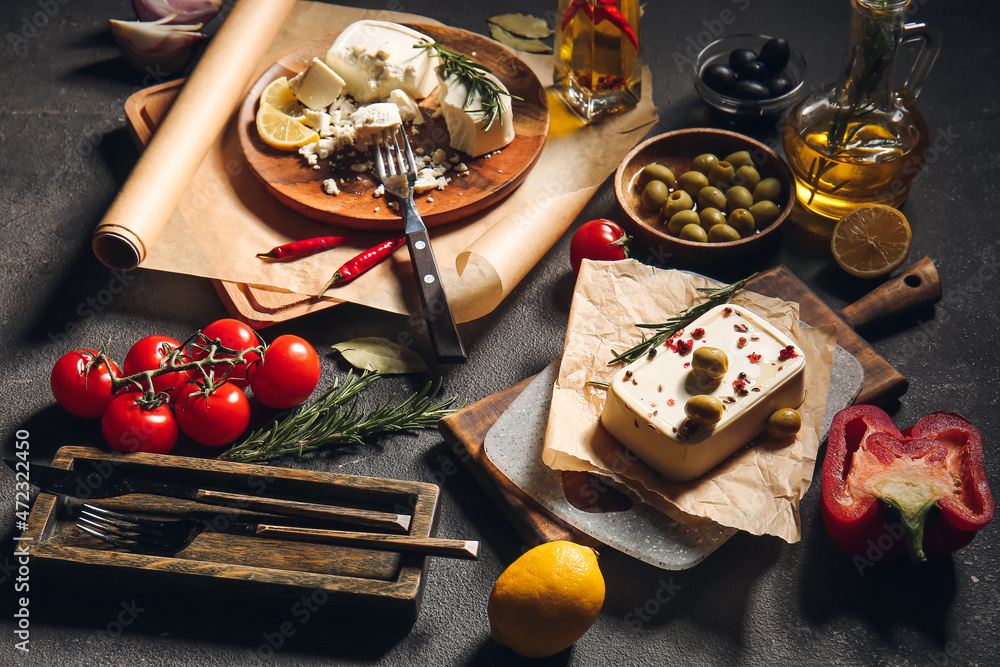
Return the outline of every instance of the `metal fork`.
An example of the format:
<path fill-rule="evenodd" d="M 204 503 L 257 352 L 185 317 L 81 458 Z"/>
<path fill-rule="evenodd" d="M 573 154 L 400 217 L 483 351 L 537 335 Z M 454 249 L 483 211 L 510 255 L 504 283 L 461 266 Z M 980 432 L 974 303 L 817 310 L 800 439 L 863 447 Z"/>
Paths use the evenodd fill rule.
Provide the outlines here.
<path fill-rule="evenodd" d="M 260 524 L 224 517 L 225 521 L 216 522 L 189 517 L 173 519 L 155 519 L 130 513 L 115 511 L 89 504 L 81 504 L 76 508 L 78 512 L 76 526 L 88 534 L 125 550 L 151 555 L 173 555 L 188 547 L 202 531 L 272 538 L 280 538 L 336 544 L 367 549 L 418 553 L 428 555 L 467 559 L 477 559 L 479 542 L 401 535 L 395 535 Z"/>
<path fill-rule="evenodd" d="M 466 361 L 466 354 L 442 285 L 426 227 L 416 209 L 413 197 L 413 188 L 416 180 L 417 165 L 408 139 L 404 131 L 384 130 L 381 137 L 375 136 L 372 141 L 376 170 L 385 190 L 397 197 L 401 204 L 405 225 L 405 232 L 412 264 L 429 332 L 438 360 L 443 363 L 462 363 Z"/>

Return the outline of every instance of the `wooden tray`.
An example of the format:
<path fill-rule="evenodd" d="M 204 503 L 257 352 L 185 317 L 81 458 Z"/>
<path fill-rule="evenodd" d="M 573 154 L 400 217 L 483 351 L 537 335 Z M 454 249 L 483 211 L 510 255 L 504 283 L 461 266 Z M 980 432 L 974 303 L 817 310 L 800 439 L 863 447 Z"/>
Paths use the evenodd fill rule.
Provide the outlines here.
<path fill-rule="evenodd" d="M 57 576 L 100 581 L 104 578 L 162 588 L 185 589 L 202 595 L 208 592 L 238 599 L 287 601 L 322 592 L 335 602 L 416 616 L 426 578 L 426 556 L 324 544 L 204 532 L 192 544 L 172 557 L 152 556 L 121 551 L 80 531 L 58 506 L 56 496 L 40 492 L 35 501 L 23 537 L 31 540 L 32 562 Z M 412 514 L 410 535 L 430 537 L 436 526 L 439 489 L 433 484 L 304 471 L 192 458 L 139 453 L 123 455 L 82 447 L 62 447 L 51 465 L 68 469 L 97 463 L 159 480 L 239 493 L 253 493 L 266 486 L 266 496 Z M 139 509 L 164 515 L 196 511 L 207 520 L 223 520 L 228 510 L 160 496 L 135 495 L 97 501 L 100 506 Z"/>
<path fill-rule="evenodd" d="M 917 306 L 937 302 L 941 296 L 941 287 L 933 263 L 925 257 L 900 275 L 838 314 L 821 301 L 810 289 L 785 267 L 780 266 L 759 274 L 747 286 L 748 290 L 800 303 L 800 320 L 811 326 L 834 324 L 838 329 L 837 343 L 858 359 L 864 369 L 865 379 L 855 403 L 885 404 L 903 395 L 908 387 L 908 380 L 872 349 L 853 329 Z M 564 539 L 597 547 L 595 540 L 549 512 L 507 478 L 486 456 L 484 444 L 486 435 L 498 418 L 534 378 L 530 378 L 445 417 L 439 424 L 439 430 L 487 493 L 511 522 L 527 544 Z M 579 509 L 592 512 L 615 511 L 616 507 L 586 506 L 586 500 L 573 491 L 588 485 L 580 478 L 590 473 L 563 474 L 563 486 L 568 500 Z M 599 494 L 603 503 L 609 494 Z"/>
<path fill-rule="evenodd" d="M 448 188 L 433 192 L 433 198 L 418 197 L 421 219 L 430 227 L 457 221 L 483 210 L 511 194 L 537 161 L 546 142 L 549 117 L 545 90 L 532 70 L 508 49 L 480 35 L 451 27 L 435 25 L 407 24 L 411 28 L 460 53 L 475 53 L 477 62 L 487 67 L 507 85 L 512 95 L 513 126 L 516 134 L 512 142 L 491 158 L 466 158 L 467 174 L 454 178 Z M 282 76 L 290 78 L 306 68 L 314 57 L 324 58 L 336 36 L 332 34 L 315 39 L 284 55 L 259 77 L 238 110 L 236 121 L 240 145 L 250 167 L 269 193 L 291 209 L 317 220 L 359 230 L 403 231 L 404 221 L 400 214 L 386 206 L 374 207 L 370 193 L 380 184 L 373 173 L 356 174 L 346 166 L 332 171 L 325 163 L 320 170 L 313 169 L 298 155 L 269 147 L 258 136 L 255 121 L 260 95 L 269 83 Z M 428 108 L 425 100 L 422 104 L 425 120 L 411 139 L 414 149 L 430 154 L 440 147 L 448 150 L 448 130 L 443 116 L 433 117 L 434 105 Z M 334 197 L 323 193 L 322 182 L 329 177 L 345 180 L 341 195 Z"/>

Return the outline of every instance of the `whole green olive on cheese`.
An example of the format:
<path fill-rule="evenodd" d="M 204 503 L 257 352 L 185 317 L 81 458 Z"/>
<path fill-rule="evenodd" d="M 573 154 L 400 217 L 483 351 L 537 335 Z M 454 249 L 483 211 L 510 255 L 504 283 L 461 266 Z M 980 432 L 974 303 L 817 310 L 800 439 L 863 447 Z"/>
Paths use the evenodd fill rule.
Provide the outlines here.
<path fill-rule="evenodd" d="M 717 379 L 725 375 L 728 370 L 728 358 L 726 354 L 723 350 L 709 346 L 701 346 L 694 350 L 692 357 L 691 366 L 692 372 L 703 377 L 710 379 Z"/>
<path fill-rule="evenodd" d="M 716 397 L 709 395 L 702 394 L 691 397 L 685 404 L 684 409 L 689 419 L 703 426 L 710 426 L 719 422 L 722 416 L 724 410 L 722 402 Z"/>
<path fill-rule="evenodd" d="M 800 413 L 794 409 L 788 408 L 782 408 L 774 412 L 768 420 L 767 427 L 767 432 L 770 437 L 780 440 L 791 438 L 800 430 L 802 421 Z"/>

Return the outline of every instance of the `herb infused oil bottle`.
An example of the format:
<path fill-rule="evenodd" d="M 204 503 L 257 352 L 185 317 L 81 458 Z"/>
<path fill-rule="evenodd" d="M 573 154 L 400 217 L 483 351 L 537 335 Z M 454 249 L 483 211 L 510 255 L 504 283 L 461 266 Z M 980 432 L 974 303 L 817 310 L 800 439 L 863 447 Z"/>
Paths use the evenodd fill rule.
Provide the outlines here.
<path fill-rule="evenodd" d="M 640 0 L 560 0 L 558 6 L 558 21 L 555 42 L 555 64 L 554 83 L 569 106 L 587 122 L 594 122 L 636 106 L 641 98 Z"/>
<path fill-rule="evenodd" d="M 783 143 L 786 156 L 796 181 L 797 199 L 805 208 L 830 220 L 837 220 L 862 205 L 877 204 L 899 207 L 908 196 L 912 182 L 921 169 L 928 144 L 928 127 L 913 104 L 938 53 L 939 41 L 937 34 L 922 24 L 905 24 L 904 20 L 910 0 L 852 0 L 850 39 L 841 80 L 833 88 L 809 95 L 790 112 L 785 125 Z M 911 40 L 921 40 L 923 44 L 905 84 L 899 89 L 893 88 L 893 76 L 900 45 Z"/>

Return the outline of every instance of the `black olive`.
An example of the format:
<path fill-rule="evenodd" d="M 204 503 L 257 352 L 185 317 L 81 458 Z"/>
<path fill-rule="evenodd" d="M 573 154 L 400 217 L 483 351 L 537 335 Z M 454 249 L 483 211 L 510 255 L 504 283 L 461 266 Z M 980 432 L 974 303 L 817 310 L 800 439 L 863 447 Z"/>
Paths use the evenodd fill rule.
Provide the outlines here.
<path fill-rule="evenodd" d="M 777 97 L 785 94 L 789 92 L 794 88 L 794 84 L 785 76 L 779 76 L 770 78 L 766 81 L 766 85 L 772 97 Z"/>
<path fill-rule="evenodd" d="M 734 49 L 729 56 L 729 67 L 734 71 L 738 72 L 743 65 L 758 59 L 758 54 L 753 50 L 743 48 L 745 49 Z"/>
<path fill-rule="evenodd" d="M 736 70 L 738 79 L 743 80 L 755 81 L 763 83 L 768 79 L 768 70 L 764 63 L 758 60 L 755 60 L 745 64 L 740 68 Z"/>
<path fill-rule="evenodd" d="M 790 48 L 788 43 L 785 39 L 779 38 L 772 38 L 765 43 L 762 48 L 759 59 L 768 67 L 769 71 L 775 74 L 781 73 L 788 64 L 790 56 Z"/>
<path fill-rule="evenodd" d="M 726 94 L 731 89 L 737 78 L 735 72 L 729 68 L 723 65 L 709 65 L 702 70 L 701 77 L 702 81 L 711 89 L 722 94 Z"/>
<path fill-rule="evenodd" d="M 761 83 L 749 80 L 738 80 L 730 91 L 730 95 L 740 99 L 754 101 L 767 99 L 772 96 L 767 87 Z"/>

